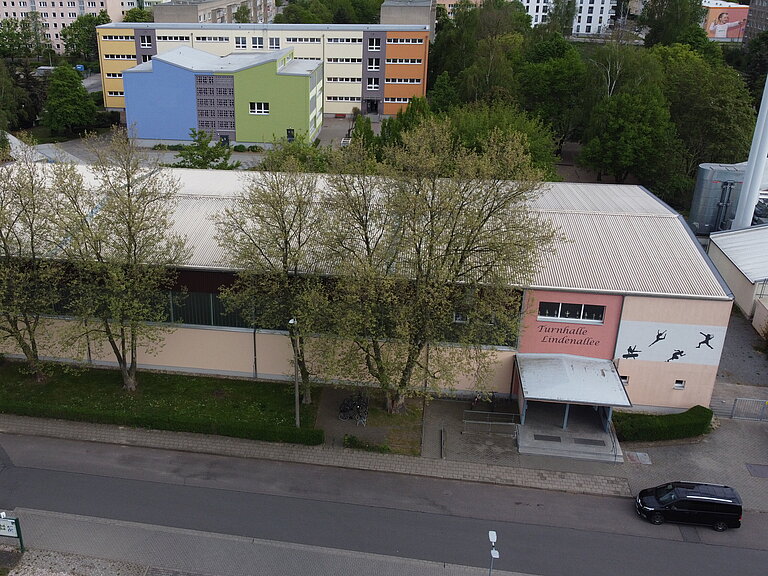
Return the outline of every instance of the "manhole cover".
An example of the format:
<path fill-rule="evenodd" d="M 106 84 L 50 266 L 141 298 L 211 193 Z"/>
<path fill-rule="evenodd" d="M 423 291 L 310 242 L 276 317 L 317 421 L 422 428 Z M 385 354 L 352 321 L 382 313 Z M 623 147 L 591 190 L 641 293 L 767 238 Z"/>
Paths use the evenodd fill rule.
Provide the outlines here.
<path fill-rule="evenodd" d="M 561 438 L 559 436 L 543 435 L 539 434 L 535 434 L 533 435 L 535 440 L 545 441 L 556 442 L 561 442 Z"/>
<path fill-rule="evenodd" d="M 574 438 L 574 443 L 583 445 L 602 446 L 606 445 L 603 440 L 592 439 L 578 438 Z"/>
<path fill-rule="evenodd" d="M 768 465 L 750 464 L 746 464 L 746 466 L 752 476 L 762 478 L 768 478 Z"/>

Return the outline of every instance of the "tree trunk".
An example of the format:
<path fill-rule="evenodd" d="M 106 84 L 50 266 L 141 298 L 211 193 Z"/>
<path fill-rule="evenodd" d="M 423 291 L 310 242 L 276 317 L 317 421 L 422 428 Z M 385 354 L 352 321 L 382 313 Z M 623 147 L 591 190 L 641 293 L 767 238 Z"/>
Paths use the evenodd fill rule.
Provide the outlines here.
<path fill-rule="evenodd" d="M 406 396 L 402 394 L 400 390 L 394 390 L 386 392 L 386 409 L 389 414 L 395 414 L 402 413 L 405 408 L 405 404 Z"/>

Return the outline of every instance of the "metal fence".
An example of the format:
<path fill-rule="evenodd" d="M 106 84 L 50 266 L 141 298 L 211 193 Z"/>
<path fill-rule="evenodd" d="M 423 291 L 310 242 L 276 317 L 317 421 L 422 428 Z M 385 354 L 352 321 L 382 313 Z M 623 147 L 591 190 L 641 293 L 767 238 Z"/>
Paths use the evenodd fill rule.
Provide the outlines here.
<path fill-rule="evenodd" d="M 731 418 L 736 419 L 745 419 L 763 421 L 768 419 L 768 401 L 759 399 L 735 398 L 731 413 Z"/>
<path fill-rule="evenodd" d="M 513 413 L 495 412 L 487 412 L 475 410 L 465 410 L 463 413 L 463 433 L 488 434 L 494 434 L 507 436 L 513 438 L 517 436 L 517 426 L 519 422 L 519 416 Z"/>

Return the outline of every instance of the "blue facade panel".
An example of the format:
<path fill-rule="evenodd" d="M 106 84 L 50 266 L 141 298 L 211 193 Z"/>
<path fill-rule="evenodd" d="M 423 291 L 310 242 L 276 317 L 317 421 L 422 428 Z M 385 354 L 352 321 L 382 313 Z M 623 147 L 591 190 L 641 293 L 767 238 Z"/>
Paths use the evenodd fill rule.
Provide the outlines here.
<path fill-rule="evenodd" d="M 152 61 L 153 72 L 127 72 L 123 75 L 126 109 L 126 122 L 135 137 L 141 139 L 190 140 L 189 133 L 191 128 L 197 128 L 195 74 L 191 71 L 159 61 Z"/>

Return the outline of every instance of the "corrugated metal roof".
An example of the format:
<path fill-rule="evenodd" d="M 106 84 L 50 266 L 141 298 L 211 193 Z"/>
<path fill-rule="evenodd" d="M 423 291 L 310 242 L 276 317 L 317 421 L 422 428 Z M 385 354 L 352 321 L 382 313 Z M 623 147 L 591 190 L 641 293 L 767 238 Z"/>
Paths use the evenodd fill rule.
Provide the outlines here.
<path fill-rule="evenodd" d="M 530 286 L 540 288 L 626 294 L 678 296 L 701 298 L 730 299 L 730 294 L 710 266 L 710 262 L 677 214 L 639 186 L 553 183 L 544 186 L 541 195 L 532 202 L 532 208 L 553 222 L 565 239 L 555 245 L 555 253 L 543 261 Z M 182 169 L 168 169 L 182 186 L 175 218 L 174 231 L 189 238 L 192 257 L 186 266 L 194 268 L 229 268 L 225 254 L 215 240 L 215 225 L 212 218 L 231 202 L 249 172 Z M 325 186 L 324 177 L 318 176 L 318 186 Z"/>
<path fill-rule="evenodd" d="M 530 400 L 607 406 L 630 407 L 631 403 L 612 361 L 562 354 L 518 354 L 516 356 L 524 398 Z"/>
<path fill-rule="evenodd" d="M 710 241 L 718 247 L 741 272 L 753 283 L 759 282 L 768 279 L 768 225 L 762 225 L 740 230 L 719 232 L 711 234 Z"/>

